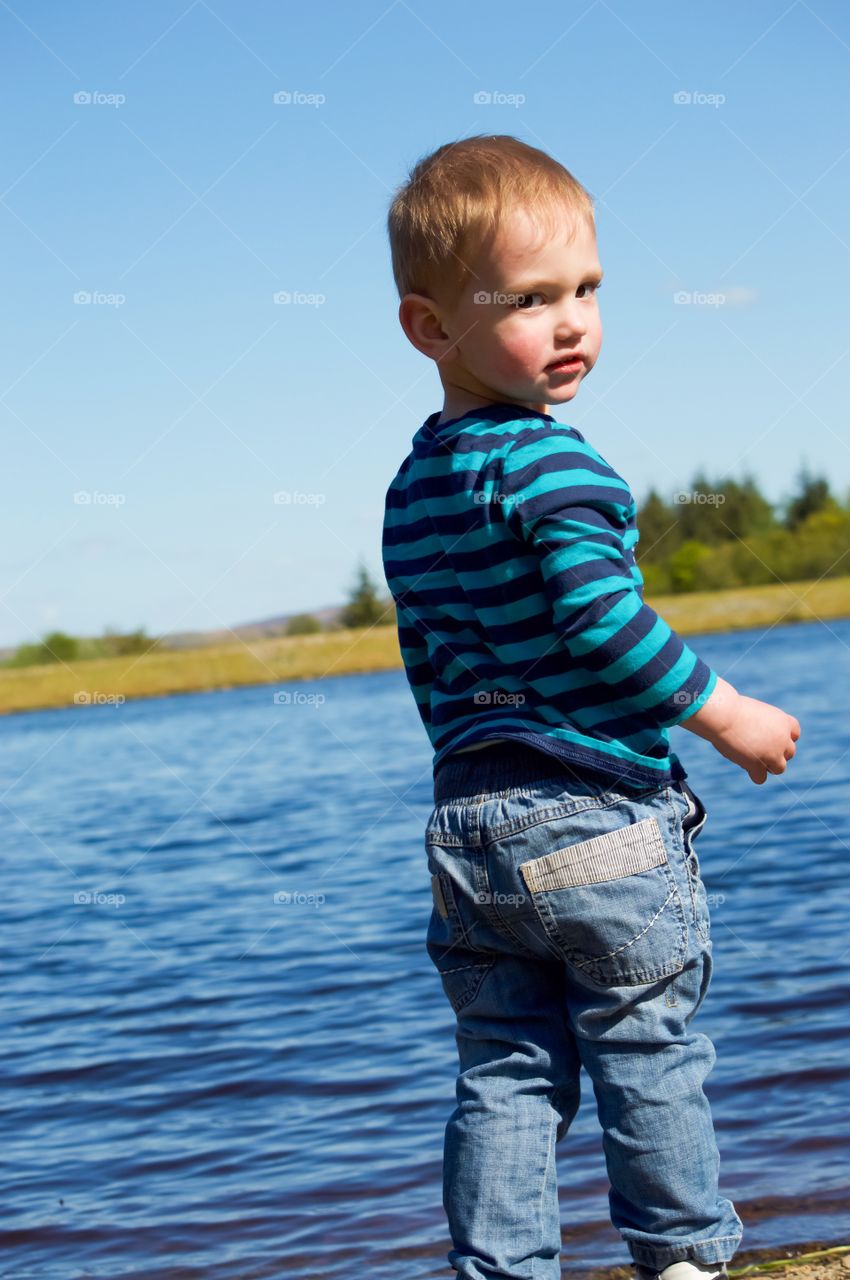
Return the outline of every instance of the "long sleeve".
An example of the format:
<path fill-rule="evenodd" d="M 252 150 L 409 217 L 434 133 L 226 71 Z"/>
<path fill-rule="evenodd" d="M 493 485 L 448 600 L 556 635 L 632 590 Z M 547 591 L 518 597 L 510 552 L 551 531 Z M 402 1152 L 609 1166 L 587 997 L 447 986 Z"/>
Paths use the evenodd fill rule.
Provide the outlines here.
<path fill-rule="evenodd" d="M 409 685 L 415 699 L 419 713 L 426 730 L 430 733 L 431 723 L 431 693 L 434 680 L 434 674 L 430 660 L 427 645 L 420 634 L 412 624 L 410 616 L 405 607 L 396 602 L 399 645 Z"/>
<path fill-rule="evenodd" d="M 611 698 L 622 710 L 665 728 L 682 722 L 703 705 L 715 687 L 717 675 L 642 598 L 640 578 L 626 552 L 625 533 L 634 526 L 634 503 L 626 484 L 577 432 L 553 430 L 524 444 L 517 440 L 504 459 L 498 506 L 509 529 L 538 560 L 545 594 L 551 607 L 554 625 L 571 659 L 611 687 Z"/>

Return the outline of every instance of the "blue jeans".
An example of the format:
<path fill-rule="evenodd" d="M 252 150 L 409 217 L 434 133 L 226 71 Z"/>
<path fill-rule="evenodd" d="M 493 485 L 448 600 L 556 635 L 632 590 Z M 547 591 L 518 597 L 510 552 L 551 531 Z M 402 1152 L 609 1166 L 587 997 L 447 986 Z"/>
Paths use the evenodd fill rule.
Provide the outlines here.
<path fill-rule="evenodd" d="M 710 1110 L 702 1085 L 717 1056 L 709 1038 L 687 1028 L 706 996 L 712 970 L 709 909 L 693 841 L 706 819 L 705 807 L 685 781 L 629 793 L 593 779 L 521 743 L 505 743 L 445 758 L 435 776 L 434 804 L 425 835 L 434 902 L 425 943 L 455 1016 L 459 1065 L 455 1104 L 445 1131 L 442 1196 L 453 1244 L 447 1260 L 464 1280 L 559 1280 L 561 1234 L 554 1150 L 578 1111 L 582 1065 L 592 1082 L 609 1180 L 609 1214 L 636 1263 L 659 1270 L 681 1258 L 709 1264 L 732 1259 L 744 1229 L 731 1201 L 718 1194 L 719 1156 Z"/>

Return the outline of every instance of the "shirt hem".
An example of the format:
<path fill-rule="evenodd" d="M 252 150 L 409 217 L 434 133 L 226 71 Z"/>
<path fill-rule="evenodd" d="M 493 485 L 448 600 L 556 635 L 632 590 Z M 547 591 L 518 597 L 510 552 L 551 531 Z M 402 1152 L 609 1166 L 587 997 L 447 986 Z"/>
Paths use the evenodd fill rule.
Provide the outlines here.
<path fill-rule="evenodd" d="M 518 740 L 565 764 L 577 766 L 609 784 L 625 783 L 637 790 L 668 785 L 685 779 L 688 775 L 680 759 L 674 753 L 669 756 L 665 766 L 657 770 L 631 763 L 608 762 L 589 751 L 573 745 L 557 742 L 546 735 L 527 732 L 512 732 L 502 729 L 497 732 L 482 734 L 462 744 L 466 746 L 496 738 Z M 433 772 L 435 776 L 439 766 L 456 750 L 453 744 L 440 749 L 435 755 L 433 761 Z M 467 753 L 465 759 L 472 759 L 471 753 Z"/>

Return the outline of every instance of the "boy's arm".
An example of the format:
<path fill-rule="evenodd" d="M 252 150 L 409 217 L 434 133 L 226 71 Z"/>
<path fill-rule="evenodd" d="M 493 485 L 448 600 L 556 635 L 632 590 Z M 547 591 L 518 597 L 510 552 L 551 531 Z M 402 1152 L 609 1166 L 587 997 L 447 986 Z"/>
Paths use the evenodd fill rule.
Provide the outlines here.
<path fill-rule="evenodd" d="M 740 694 L 697 656 L 651 607 L 644 603 L 626 557 L 623 539 L 631 497 L 620 479 L 597 455 L 584 455 L 574 442 L 554 433 L 507 453 L 502 481 L 504 512 L 509 528 L 540 558 L 540 569 L 555 621 L 568 652 L 612 687 L 612 698 L 637 716 L 663 727 L 681 724 L 709 741 L 719 753 L 745 770 L 753 782 L 763 784 L 768 773 L 782 774 L 795 754 L 801 731 L 797 718 L 772 705 Z"/>
<path fill-rule="evenodd" d="M 797 719 L 775 706 L 740 694 L 726 681 L 718 678 L 716 688 L 707 702 L 684 726 L 710 742 L 718 752 L 747 771 L 752 781 L 758 784 L 764 783 L 768 773 L 781 775 L 796 752 L 796 744 L 802 733 Z"/>
<path fill-rule="evenodd" d="M 555 624 L 570 655 L 611 687 L 611 698 L 633 714 L 664 728 L 684 722 L 709 700 L 719 677 L 643 599 L 627 558 L 623 539 L 631 497 L 622 480 L 579 446 L 573 438 L 553 433 L 524 445 L 513 446 L 506 456 L 499 501 L 509 528 L 539 560 L 540 569 Z"/>
<path fill-rule="evenodd" d="M 396 601 L 399 644 L 407 678 L 421 718 L 426 729 L 430 735 L 431 721 L 430 701 L 434 675 L 427 646 L 420 634 L 412 624 L 410 613 Z"/>

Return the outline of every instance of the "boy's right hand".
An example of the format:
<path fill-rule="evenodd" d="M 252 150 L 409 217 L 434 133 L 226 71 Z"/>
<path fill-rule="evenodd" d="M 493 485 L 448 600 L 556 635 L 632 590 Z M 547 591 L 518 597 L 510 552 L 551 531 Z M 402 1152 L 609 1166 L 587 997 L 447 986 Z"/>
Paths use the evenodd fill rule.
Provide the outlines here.
<path fill-rule="evenodd" d="M 786 771 L 788 761 L 796 754 L 796 743 L 802 731 L 796 718 L 771 704 L 739 694 L 729 683 L 719 678 L 711 696 L 701 709 L 682 723 L 682 727 L 688 728 L 709 741 L 725 757 L 746 770 L 751 780 L 759 785 L 764 783 L 768 773 L 780 774 Z"/>

